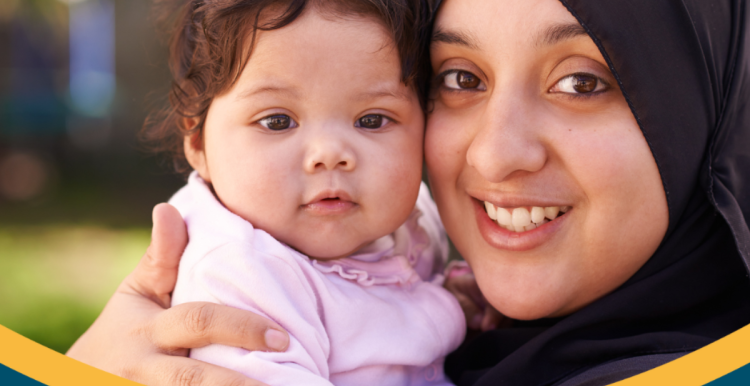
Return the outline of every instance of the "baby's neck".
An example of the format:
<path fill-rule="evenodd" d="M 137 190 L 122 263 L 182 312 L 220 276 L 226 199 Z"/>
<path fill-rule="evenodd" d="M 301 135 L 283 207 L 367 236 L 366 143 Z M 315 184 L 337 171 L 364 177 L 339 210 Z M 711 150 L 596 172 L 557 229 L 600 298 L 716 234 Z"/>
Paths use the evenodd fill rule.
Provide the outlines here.
<path fill-rule="evenodd" d="M 305 254 L 311 259 L 321 261 L 331 261 L 346 258 L 353 258 L 360 261 L 369 262 L 374 262 L 378 261 L 383 257 L 381 252 L 392 249 L 394 245 L 394 240 L 391 233 L 387 235 L 366 243 L 350 253 L 343 256 L 322 258 L 312 256 Z M 294 248 L 303 253 L 305 252 L 296 248 Z"/>

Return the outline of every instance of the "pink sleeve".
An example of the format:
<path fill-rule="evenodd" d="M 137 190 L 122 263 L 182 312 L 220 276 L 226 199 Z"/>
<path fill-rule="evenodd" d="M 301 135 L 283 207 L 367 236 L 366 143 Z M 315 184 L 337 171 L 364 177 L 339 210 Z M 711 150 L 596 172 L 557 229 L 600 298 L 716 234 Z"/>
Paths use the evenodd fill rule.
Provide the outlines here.
<path fill-rule="evenodd" d="M 319 306 L 309 273 L 303 270 L 290 252 L 279 248 L 284 256 L 277 256 L 253 250 L 248 244 L 232 243 L 218 248 L 203 258 L 181 278 L 183 291 L 189 291 L 191 299 L 209 301 L 251 311 L 274 320 L 290 333 L 290 347 L 284 353 L 252 352 L 243 349 L 215 344 L 203 348 L 191 350 L 191 357 L 200 360 L 238 371 L 253 379 L 275 386 L 292 385 L 332 385 L 328 380 L 329 376 L 328 359 L 330 352 L 330 343 L 319 313 Z"/>

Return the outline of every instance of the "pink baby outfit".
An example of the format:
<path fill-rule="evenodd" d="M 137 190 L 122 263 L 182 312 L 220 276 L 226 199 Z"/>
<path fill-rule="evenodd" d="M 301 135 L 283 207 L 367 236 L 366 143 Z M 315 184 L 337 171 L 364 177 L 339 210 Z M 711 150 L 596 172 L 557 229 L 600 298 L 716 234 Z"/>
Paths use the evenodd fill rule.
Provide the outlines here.
<path fill-rule="evenodd" d="M 464 316 L 455 298 L 442 288 L 442 268 L 447 256 L 447 241 L 434 203 L 423 183 L 415 210 L 406 222 L 392 234 L 379 239 L 350 257 L 329 261 L 311 260 L 223 207 L 200 177 L 194 172 L 187 183 L 169 202 L 179 210 L 187 224 L 190 240 L 182 258 L 172 305 L 193 301 L 209 301 L 251 311 L 269 317 L 290 332 L 290 348 L 283 353 L 257 352 L 215 344 L 191 351 L 191 357 L 232 369 L 272 386 L 293 385 L 448 385 L 442 369 L 444 357 L 462 342 L 465 329 Z"/>

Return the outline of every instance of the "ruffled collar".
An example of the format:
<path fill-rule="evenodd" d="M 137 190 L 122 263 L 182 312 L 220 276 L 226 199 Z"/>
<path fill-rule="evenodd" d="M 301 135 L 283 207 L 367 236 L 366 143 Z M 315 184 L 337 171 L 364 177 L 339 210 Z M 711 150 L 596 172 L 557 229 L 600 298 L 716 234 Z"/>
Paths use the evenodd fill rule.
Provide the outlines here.
<path fill-rule="evenodd" d="M 429 237 L 424 229 L 419 225 L 418 221 L 422 214 L 418 209 L 414 209 L 405 223 L 393 233 L 377 240 L 351 256 L 345 258 L 327 261 L 312 260 L 312 266 L 324 273 L 334 273 L 345 279 L 354 281 L 363 286 L 384 285 L 400 285 L 409 286 L 422 280 L 414 268 L 423 253 L 429 246 Z"/>

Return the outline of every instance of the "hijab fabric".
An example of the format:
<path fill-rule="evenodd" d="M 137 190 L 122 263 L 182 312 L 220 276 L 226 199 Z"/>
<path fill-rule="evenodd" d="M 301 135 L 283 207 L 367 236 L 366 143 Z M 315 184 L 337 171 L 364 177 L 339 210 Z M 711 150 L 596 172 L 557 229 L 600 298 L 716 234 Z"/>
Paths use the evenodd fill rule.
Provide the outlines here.
<path fill-rule="evenodd" d="M 750 323 L 750 232 L 746 218 L 750 220 L 750 50 L 749 11 L 745 0 L 560 0 L 597 44 L 618 83 L 652 151 L 661 175 L 669 209 L 669 226 L 663 242 L 647 263 L 621 287 L 569 316 L 559 319 L 517 323 L 514 327 L 487 332 L 465 344 L 446 361 L 446 372 L 459 385 L 552 385 L 605 363 L 646 355 L 691 352 Z"/>

